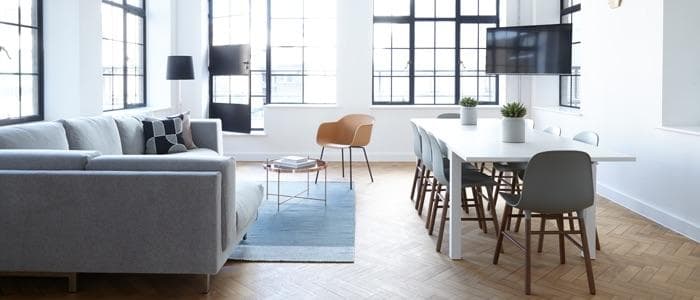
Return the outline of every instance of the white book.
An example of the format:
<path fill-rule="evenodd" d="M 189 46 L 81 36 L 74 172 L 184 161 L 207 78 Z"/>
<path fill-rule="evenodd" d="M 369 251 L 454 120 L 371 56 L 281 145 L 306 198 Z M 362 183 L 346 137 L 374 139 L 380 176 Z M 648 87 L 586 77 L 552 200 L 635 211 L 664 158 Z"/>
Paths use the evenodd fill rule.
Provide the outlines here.
<path fill-rule="evenodd" d="M 282 161 L 290 163 L 300 163 L 305 162 L 309 160 L 307 157 L 295 156 L 285 156 L 280 159 L 280 161 Z"/>
<path fill-rule="evenodd" d="M 298 163 L 292 163 L 284 161 L 280 159 L 281 160 L 276 160 L 275 159 L 274 164 L 278 166 L 290 168 L 300 168 L 312 166 L 316 164 L 316 161 L 314 160 L 305 159 L 305 161 Z"/>

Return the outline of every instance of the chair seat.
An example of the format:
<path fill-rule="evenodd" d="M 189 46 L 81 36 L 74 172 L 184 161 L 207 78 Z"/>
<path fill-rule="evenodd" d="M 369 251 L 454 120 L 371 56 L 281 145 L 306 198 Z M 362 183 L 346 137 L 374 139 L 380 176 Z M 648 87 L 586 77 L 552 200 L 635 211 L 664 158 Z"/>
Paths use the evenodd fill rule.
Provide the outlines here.
<path fill-rule="evenodd" d="M 462 173 L 462 186 L 495 186 L 496 184 L 491 177 L 480 172 L 476 169 L 470 164 L 463 164 Z M 445 167 L 445 176 L 449 179 L 449 167 Z"/>
<path fill-rule="evenodd" d="M 527 167 L 527 163 L 525 162 L 503 162 L 499 163 L 494 163 L 494 169 L 498 171 L 509 172 L 513 172 L 524 171 Z"/>
<path fill-rule="evenodd" d="M 319 145 L 329 148 L 350 148 L 351 146 L 352 145 L 346 144 L 340 144 L 328 142 L 319 142 Z"/>
<path fill-rule="evenodd" d="M 520 195 L 516 195 L 509 193 L 500 193 L 500 196 L 506 201 L 507 205 L 509 205 L 515 207 L 518 203 L 520 200 Z"/>

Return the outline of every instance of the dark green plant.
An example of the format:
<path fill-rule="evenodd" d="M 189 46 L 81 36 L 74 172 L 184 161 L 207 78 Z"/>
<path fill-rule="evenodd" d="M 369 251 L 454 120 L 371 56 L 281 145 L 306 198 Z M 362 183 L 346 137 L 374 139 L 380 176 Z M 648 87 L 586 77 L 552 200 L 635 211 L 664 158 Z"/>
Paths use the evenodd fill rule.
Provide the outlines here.
<path fill-rule="evenodd" d="M 527 111 L 525 107 L 522 103 L 518 102 L 512 102 L 502 106 L 501 111 L 501 113 L 503 117 L 512 118 L 520 118 L 524 117 L 527 113 Z"/>
<path fill-rule="evenodd" d="M 464 107 L 476 107 L 478 103 L 478 101 L 471 97 L 465 97 L 461 99 L 459 104 Z"/>

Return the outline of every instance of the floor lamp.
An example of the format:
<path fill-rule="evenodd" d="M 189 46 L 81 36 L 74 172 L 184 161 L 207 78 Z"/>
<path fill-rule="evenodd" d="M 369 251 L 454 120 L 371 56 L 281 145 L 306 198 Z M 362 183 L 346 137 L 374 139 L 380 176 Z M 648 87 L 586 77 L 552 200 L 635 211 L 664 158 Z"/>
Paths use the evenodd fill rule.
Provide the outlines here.
<path fill-rule="evenodd" d="M 194 80 L 193 62 L 191 56 L 168 56 L 167 61 L 167 69 L 166 80 L 176 80 L 178 84 L 178 96 L 177 113 L 181 112 L 182 107 L 181 86 L 181 80 Z"/>

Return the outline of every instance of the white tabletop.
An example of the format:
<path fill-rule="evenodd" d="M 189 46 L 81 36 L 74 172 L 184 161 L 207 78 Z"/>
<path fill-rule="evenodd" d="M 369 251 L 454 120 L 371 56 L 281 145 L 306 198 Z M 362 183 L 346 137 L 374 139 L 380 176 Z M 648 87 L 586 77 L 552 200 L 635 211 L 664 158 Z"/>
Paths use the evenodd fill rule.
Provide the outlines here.
<path fill-rule="evenodd" d="M 470 162 L 499 162 L 503 161 L 514 162 L 527 162 L 536 154 L 544 151 L 561 150 L 574 150 L 589 153 L 593 162 L 618 161 L 635 161 L 635 156 L 619 153 L 572 140 L 571 138 L 555 136 L 544 132 L 527 128 L 525 143 L 506 143 L 501 141 L 501 119 L 479 119 L 476 126 L 461 126 L 459 119 L 445 119 L 427 118 L 425 119 L 410 119 L 414 124 L 432 134 L 438 139 L 444 142 L 453 152 L 464 160 Z"/>

